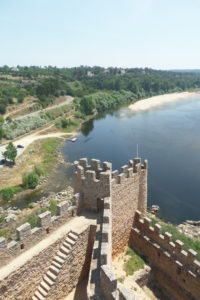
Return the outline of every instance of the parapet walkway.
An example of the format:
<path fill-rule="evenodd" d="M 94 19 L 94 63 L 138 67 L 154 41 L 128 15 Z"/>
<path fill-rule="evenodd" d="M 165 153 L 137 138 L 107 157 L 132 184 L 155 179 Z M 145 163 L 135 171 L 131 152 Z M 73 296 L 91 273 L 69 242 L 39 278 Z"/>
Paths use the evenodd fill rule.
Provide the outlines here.
<path fill-rule="evenodd" d="M 1 281 L 14 271 L 16 270 L 26 263 L 27 261 L 32 259 L 32 257 L 37 255 L 43 250 L 48 247 L 59 239 L 66 235 L 66 233 L 72 230 L 78 231 L 89 225 L 94 224 L 96 224 L 97 216 L 97 214 L 93 213 L 87 213 L 87 212 L 79 216 L 77 216 L 72 219 L 65 224 L 61 226 L 56 230 L 50 234 L 44 239 L 34 246 L 21 254 L 14 259 L 4 267 L 0 268 L 0 281 Z"/>

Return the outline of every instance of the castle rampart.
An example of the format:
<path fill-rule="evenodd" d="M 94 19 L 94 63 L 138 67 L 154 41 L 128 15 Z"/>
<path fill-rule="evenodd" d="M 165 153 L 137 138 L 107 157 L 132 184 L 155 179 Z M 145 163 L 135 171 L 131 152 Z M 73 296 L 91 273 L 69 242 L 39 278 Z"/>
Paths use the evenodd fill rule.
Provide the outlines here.
<path fill-rule="evenodd" d="M 93 159 L 89 165 L 87 159 L 84 158 L 75 163 L 74 180 L 74 202 L 69 207 L 69 202 L 63 201 L 57 207 L 59 215 L 52 217 L 49 210 L 39 215 L 39 227 L 31 229 L 30 224 L 26 223 L 16 229 L 17 240 L 9 243 L 4 238 L 0 238 L 0 260 L 1 266 L 7 263 L 20 254 L 26 256 L 25 251 L 29 252 L 30 259 L 26 258 L 23 265 L 19 265 L 17 269 L 11 272 L 4 272 L 0 284 L 0 299 L 31 299 L 35 300 L 46 299 L 53 300 L 61 299 L 69 293 L 78 283 L 89 275 L 87 287 L 87 300 L 103 299 L 114 300 L 136 300 L 135 292 L 127 288 L 118 282 L 112 270 L 112 257 L 118 254 L 128 244 L 142 255 L 146 256 L 151 266 L 152 278 L 171 295 L 178 300 L 200 300 L 200 263 L 196 258 L 196 254 L 193 250 L 183 251 L 184 246 L 181 241 L 172 242 L 172 236 L 168 233 L 161 234 L 161 228 L 157 223 L 153 229 L 151 225 L 151 220 L 145 217 L 147 205 L 147 180 L 148 164 L 146 159 L 142 165 L 140 157 L 129 161 L 129 165 L 124 165 L 120 173 L 112 170 L 112 164 L 105 162 L 101 165 L 99 160 Z M 77 226 L 79 222 L 78 218 L 82 218 L 81 230 L 77 232 L 65 224 L 69 221 Z M 89 218 L 81 216 L 77 217 L 76 214 L 82 213 L 85 209 L 96 213 L 86 212 L 84 216 L 89 214 Z M 51 240 L 53 235 L 47 236 L 57 229 L 59 238 Z M 45 243 L 40 241 L 45 238 Z M 89 220 L 95 216 L 95 220 Z M 31 247 L 35 248 L 33 253 Z M 75 215 L 77 219 L 72 219 Z"/>
<path fill-rule="evenodd" d="M 131 232 L 130 241 L 131 246 L 140 253 L 148 258 L 148 260 L 152 266 L 154 275 L 157 281 L 162 286 L 173 296 L 177 299 L 200 299 L 200 264 L 196 259 L 196 253 L 191 249 L 187 252 L 183 250 L 184 243 L 177 240 L 174 244 L 171 240 L 171 234 L 166 232 L 163 236 L 161 233 L 161 228 L 157 223 L 154 228 L 151 225 L 151 220 L 147 218 L 141 218 L 141 213 L 137 211 L 135 217 L 134 227 Z M 176 286 L 176 289 L 171 287 Z"/>
<path fill-rule="evenodd" d="M 74 216 L 76 216 L 77 207 L 78 195 L 75 195 L 73 205 L 69 205 L 66 201 L 61 202 L 58 206 L 58 215 L 51 217 L 50 211 L 47 211 L 39 215 L 39 226 L 32 229 L 29 223 L 25 223 L 16 229 L 17 239 L 10 242 L 7 242 L 6 238 L 0 237 L 0 265 L 2 266 L 6 264 L 14 258 L 22 253 L 46 237 L 47 235 L 55 230 L 63 224 L 70 220 Z"/>

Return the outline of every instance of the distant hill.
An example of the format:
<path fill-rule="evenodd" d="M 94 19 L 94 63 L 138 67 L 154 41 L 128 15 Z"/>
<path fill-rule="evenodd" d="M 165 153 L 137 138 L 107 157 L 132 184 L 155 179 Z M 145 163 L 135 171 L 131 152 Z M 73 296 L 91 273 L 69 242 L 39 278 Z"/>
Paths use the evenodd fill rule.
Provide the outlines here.
<path fill-rule="evenodd" d="M 200 69 L 173 69 L 175 70 L 170 70 L 168 71 L 175 72 L 180 72 L 195 73 L 200 73 Z"/>

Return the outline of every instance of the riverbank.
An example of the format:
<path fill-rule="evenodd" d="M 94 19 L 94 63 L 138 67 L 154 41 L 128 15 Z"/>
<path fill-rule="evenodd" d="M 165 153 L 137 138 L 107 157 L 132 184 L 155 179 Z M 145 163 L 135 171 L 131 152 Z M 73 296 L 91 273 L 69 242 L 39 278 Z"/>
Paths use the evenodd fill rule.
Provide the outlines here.
<path fill-rule="evenodd" d="M 136 103 L 129 105 L 129 108 L 133 111 L 144 111 L 152 108 L 155 107 L 172 102 L 178 101 L 192 96 L 196 96 L 198 94 L 195 92 L 183 92 L 179 93 L 174 93 L 161 95 L 152 97 L 137 101 Z"/>

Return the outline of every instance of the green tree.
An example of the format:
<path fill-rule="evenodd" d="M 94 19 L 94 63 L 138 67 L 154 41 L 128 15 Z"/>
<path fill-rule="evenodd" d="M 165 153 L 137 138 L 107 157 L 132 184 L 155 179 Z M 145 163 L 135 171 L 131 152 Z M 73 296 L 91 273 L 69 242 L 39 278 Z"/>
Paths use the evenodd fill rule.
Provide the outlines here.
<path fill-rule="evenodd" d="M 86 97 L 86 96 L 82 98 L 80 103 L 81 107 L 81 110 L 87 115 L 88 115 L 92 114 L 95 107 L 95 104 L 93 100 L 89 97 Z"/>
<path fill-rule="evenodd" d="M 17 150 L 13 143 L 11 141 L 6 148 L 6 150 L 3 154 L 4 158 L 6 159 L 10 159 L 13 163 L 14 165 L 15 163 L 15 159 L 17 155 Z"/>

